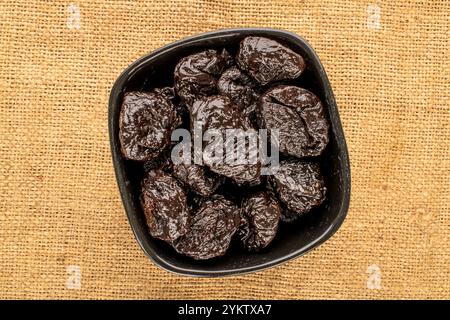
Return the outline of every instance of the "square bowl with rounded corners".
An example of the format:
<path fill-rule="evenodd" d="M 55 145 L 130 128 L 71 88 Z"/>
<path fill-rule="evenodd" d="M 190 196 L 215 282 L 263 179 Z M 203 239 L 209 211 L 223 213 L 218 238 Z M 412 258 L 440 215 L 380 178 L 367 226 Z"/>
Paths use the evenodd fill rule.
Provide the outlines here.
<path fill-rule="evenodd" d="M 156 50 L 132 63 L 117 79 L 111 91 L 109 103 L 109 132 L 112 155 L 118 185 L 128 219 L 137 241 L 147 256 L 157 265 L 163 269 L 183 275 L 211 277 L 242 274 L 272 267 L 302 255 L 323 243 L 333 235 L 341 225 L 348 211 L 350 196 L 350 170 L 348 152 L 337 108 L 330 84 L 324 69 L 317 55 L 308 43 L 297 35 L 287 31 L 264 28 L 245 28 L 243 29 L 228 29 L 205 33 L 180 40 Z M 307 67 L 300 77 L 290 83 L 306 88 L 320 97 L 327 111 L 330 122 L 330 142 L 322 155 L 318 158 L 327 187 L 327 198 L 323 204 L 291 224 L 281 223 L 277 235 L 270 245 L 259 253 L 248 253 L 233 243 L 224 256 L 205 261 L 197 261 L 179 254 L 168 244 L 160 240 L 152 238 L 149 234 L 139 200 L 139 187 L 143 172 L 142 164 L 124 159 L 120 153 L 119 130 L 119 115 L 124 93 L 133 90 L 149 90 L 153 88 L 173 85 L 173 69 L 180 58 L 209 48 L 226 49 L 235 56 L 240 40 L 249 35 L 268 37 L 284 44 L 303 56 Z"/>

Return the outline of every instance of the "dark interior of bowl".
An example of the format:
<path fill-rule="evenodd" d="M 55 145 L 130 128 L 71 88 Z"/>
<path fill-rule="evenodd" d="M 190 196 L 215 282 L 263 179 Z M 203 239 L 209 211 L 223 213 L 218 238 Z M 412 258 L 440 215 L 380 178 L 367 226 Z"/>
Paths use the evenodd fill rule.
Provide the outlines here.
<path fill-rule="evenodd" d="M 111 93 L 109 116 L 109 125 L 113 159 L 120 191 L 129 220 L 136 237 L 146 254 L 160 266 L 168 270 L 188 275 L 211 276 L 226 275 L 253 271 L 269 267 L 303 254 L 327 240 L 339 227 L 344 219 L 348 209 L 350 190 L 350 176 L 347 149 L 338 113 L 332 91 L 324 70 L 314 51 L 303 39 L 289 32 L 269 29 L 239 29 L 237 30 L 225 30 L 201 35 L 183 40 L 164 47 L 133 63 L 117 80 Z M 317 159 L 320 163 L 327 187 L 327 198 L 323 204 L 293 223 L 289 224 L 282 223 L 275 239 L 266 249 L 258 253 L 247 253 L 234 242 L 223 257 L 202 261 L 197 261 L 176 253 L 172 247 L 165 242 L 152 238 L 147 230 L 143 213 L 139 203 L 139 189 L 143 171 L 142 163 L 124 160 L 120 153 L 118 134 L 118 122 L 120 109 L 124 92 L 135 90 L 147 91 L 153 88 L 173 85 L 173 70 L 180 58 L 199 51 L 210 48 L 220 49 L 225 48 L 235 55 L 240 41 L 247 35 L 257 35 L 269 37 L 286 45 L 303 56 L 308 67 L 299 78 L 289 83 L 308 89 L 319 96 L 326 107 L 331 126 L 329 143 L 323 154 Z"/>

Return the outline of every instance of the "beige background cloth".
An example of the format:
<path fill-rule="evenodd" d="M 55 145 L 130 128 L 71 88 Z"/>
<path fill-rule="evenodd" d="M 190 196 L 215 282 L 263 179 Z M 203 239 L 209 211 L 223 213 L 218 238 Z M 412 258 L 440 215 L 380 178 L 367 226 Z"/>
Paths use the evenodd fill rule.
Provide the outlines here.
<path fill-rule="evenodd" d="M 1 0 L 0 9 L 0 298 L 288 298 L 450 298 L 450 261 L 449 158 L 450 126 L 449 1 L 314 1 L 310 0 L 137 1 L 107 0 L 71 2 L 67 1 Z M 218 279 L 200 279 L 177 276 L 160 270 L 147 259 L 135 241 L 125 216 L 115 179 L 110 154 L 107 123 L 107 105 L 110 88 L 120 72 L 138 57 L 163 45 L 187 36 L 215 29 L 246 26 L 260 26 L 287 29 L 305 37 L 317 51 L 328 73 L 337 101 L 349 148 L 352 172 L 352 196 L 349 214 L 339 232 L 324 245 L 303 257 L 272 269 L 244 276 Z"/>

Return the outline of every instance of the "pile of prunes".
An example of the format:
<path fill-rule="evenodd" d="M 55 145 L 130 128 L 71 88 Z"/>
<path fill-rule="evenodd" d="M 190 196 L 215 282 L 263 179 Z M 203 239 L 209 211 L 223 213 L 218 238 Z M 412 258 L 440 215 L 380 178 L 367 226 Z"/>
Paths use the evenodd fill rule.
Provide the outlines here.
<path fill-rule="evenodd" d="M 289 223 L 321 204 L 326 196 L 326 187 L 318 164 L 313 159 L 322 153 L 329 141 L 329 125 L 323 104 L 314 93 L 288 83 L 301 76 L 306 66 L 301 55 L 274 40 L 262 37 L 250 36 L 243 39 L 234 58 L 225 50 L 208 49 L 182 58 L 173 71 L 173 87 L 155 88 L 148 92 L 136 91 L 125 93 L 121 109 L 119 137 L 124 158 L 141 162 L 145 172 L 141 184 L 141 203 L 150 234 L 154 237 L 168 242 L 179 253 L 198 260 L 203 260 L 221 256 L 227 251 L 233 238 L 237 238 L 246 250 L 256 252 L 266 248 L 276 236 L 280 221 Z M 173 162 L 171 156 L 175 145 L 171 138 L 173 131 L 178 128 L 191 130 L 195 122 L 201 123 L 203 132 L 210 130 L 221 132 L 227 129 L 256 130 L 260 129 L 277 130 L 278 134 L 276 143 L 282 159 L 273 174 L 262 175 L 262 163 L 240 164 L 219 163 L 205 159 L 202 165 L 193 161 Z M 202 149 L 210 148 L 214 141 L 204 141 Z"/>

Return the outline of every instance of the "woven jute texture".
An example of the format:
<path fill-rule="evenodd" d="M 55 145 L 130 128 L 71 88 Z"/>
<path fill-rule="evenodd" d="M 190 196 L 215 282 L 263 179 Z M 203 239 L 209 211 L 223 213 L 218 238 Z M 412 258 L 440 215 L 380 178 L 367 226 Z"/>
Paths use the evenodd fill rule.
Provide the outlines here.
<path fill-rule="evenodd" d="M 450 152 L 450 96 L 449 31 L 450 1 L 421 1 L 302 1 L 298 0 L 144 1 L 107 0 L 71 2 L 67 1 L 1 0 L 0 8 L 0 298 L 146 298 L 150 299 L 183 298 L 450 298 L 450 209 Z M 322 246 L 305 256 L 275 268 L 245 276 L 214 279 L 201 279 L 178 276 L 160 270 L 147 259 L 136 243 L 124 213 L 113 171 L 107 130 L 107 105 L 110 90 L 119 73 L 138 57 L 163 45 L 190 35 L 217 29 L 258 26 L 286 29 L 305 37 L 315 49 L 324 65 L 335 93 L 350 153 L 352 176 L 352 198 L 348 216 L 339 232 Z"/>

